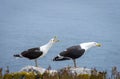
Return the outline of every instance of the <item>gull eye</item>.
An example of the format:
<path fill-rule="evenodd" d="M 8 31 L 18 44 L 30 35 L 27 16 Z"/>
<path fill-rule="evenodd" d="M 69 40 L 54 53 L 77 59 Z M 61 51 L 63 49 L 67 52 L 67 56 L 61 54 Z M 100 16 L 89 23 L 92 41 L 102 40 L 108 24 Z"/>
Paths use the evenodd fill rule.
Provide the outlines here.
<path fill-rule="evenodd" d="M 56 40 L 54 39 L 50 40 L 53 42 Z"/>
<path fill-rule="evenodd" d="M 54 40 L 53 41 L 54 43 Z"/>

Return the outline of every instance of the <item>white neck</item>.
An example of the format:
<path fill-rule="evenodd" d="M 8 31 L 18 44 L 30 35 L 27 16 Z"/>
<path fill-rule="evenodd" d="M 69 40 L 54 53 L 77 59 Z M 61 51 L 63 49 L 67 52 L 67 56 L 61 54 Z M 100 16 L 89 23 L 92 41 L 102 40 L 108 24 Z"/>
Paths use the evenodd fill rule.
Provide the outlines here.
<path fill-rule="evenodd" d="M 82 49 L 86 49 L 84 50 L 86 51 L 91 48 L 96 46 L 91 42 L 89 43 L 81 43 L 80 45 Z"/>
<path fill-rule="evenodd" d="M 48 50 L 52 47 L 53 43 L 49 41 L 48 43 L 40 47 L 40 51 L 43 51 L 43 57 L 46 53 L 47 55 Z"/>

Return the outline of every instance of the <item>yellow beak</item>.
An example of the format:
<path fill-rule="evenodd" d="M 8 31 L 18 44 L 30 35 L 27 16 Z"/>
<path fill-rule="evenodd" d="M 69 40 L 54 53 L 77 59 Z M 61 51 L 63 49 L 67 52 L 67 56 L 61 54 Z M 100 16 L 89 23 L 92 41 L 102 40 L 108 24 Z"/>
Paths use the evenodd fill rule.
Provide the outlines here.
<path fill-rule="evenodd" d="M 54 36 L 54 40 L 55 42 L 59 42 L 59 39 L 58 41 L 57 36 Z"/>
<path fill-rule="evenodd" d="M 101 47 L 101 44 L 99 43 L 96 44 L 97 47 Z"/>

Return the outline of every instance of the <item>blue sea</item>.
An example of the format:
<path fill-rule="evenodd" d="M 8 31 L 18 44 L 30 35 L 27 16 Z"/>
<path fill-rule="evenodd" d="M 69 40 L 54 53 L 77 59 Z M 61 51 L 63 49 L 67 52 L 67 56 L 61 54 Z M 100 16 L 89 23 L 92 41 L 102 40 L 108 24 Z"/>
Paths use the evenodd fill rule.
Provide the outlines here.
<path fill-rule="evenodd" d="M 94 41 L 101 43 L 103 45 L 99 48 L 93 48 L 86 52 L 81 58 L 77 59 L 77 65 L 80 67 L 94 68 L 94 67 L 99 70 L 105 70 L 110 71 L 113 66 L 116 66 L 120 72 L 120 0 L 0 0 L 0 69 L 1 67 L 5 70 L 8 65 L 9 67 L 11 72 L 15 71 L 19 71 L 22 68 L 26 66 L 30 65 L 34 66 L 35 64 L 33 60 L 29 60 L 24 58 L 18 59 L 14 58 L 13 55 L 16 54 L 20 53 L 25 50 L 34 47 L 38 47 L 43 45 L 47 43 L 52 37 L 57 36 L 60 41 L 60 42 L 57 43 L 51 48 L 46 56 L 42 58 L 39 58 L 38 63 L 39 61 L 39 66 L 46 68 L 50 66 L 54 69 L 59 69 L 68 66 L 73 66 L 73 62 L 69 61 L 53 62 L 52 59 L 62 51 L 69 47 L 73 45 L 79 44 L 83 42 L 87 42 Z"/>

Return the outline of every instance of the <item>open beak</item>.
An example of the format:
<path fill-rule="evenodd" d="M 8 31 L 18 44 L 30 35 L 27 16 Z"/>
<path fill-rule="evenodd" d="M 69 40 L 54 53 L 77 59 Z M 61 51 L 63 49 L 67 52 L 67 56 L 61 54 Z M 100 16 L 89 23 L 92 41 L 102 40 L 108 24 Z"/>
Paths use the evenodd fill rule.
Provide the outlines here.
<path fill-rule="evenodd" d="M 59 42 L 59 41 L 55 35 L 54 38 L 54 42 Z"/>
<path fill-rule="evenodd" d="M 101 44 L 99 43 L 96 44 L 97 47 L 101 47 Z"/>

